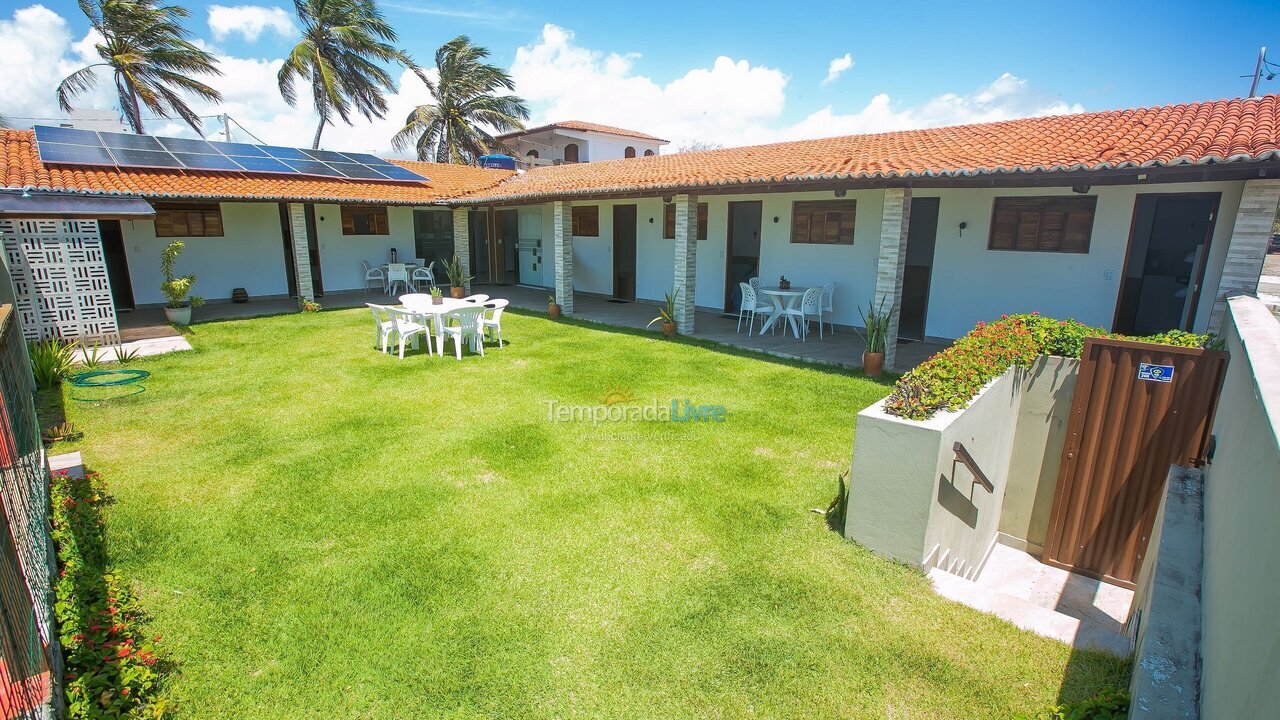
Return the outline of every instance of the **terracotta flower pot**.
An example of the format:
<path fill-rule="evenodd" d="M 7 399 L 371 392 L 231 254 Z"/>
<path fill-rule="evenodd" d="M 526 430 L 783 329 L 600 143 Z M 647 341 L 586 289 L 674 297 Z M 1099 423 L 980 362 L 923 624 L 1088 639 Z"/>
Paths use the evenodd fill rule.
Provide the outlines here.
<path fill-rule="evenodd" d="M 863 367 L 865 376 L 870 377 L 877 377 L 883 372 L 884 358 L 885 356 L 883 352 L 864 352 L 863 357 Z"/>
<path fill-rule="evenodd" d="M 677 335 L 676 329 L 676 325 L 673 323 L 663 322 L 663 334 L 668 338 L 673 338 Z"/>
<path fill-rule="evenodd" d="M 561 314 L 561 306 L 556 303 L 549 303 L 548 308 L 549 315 L 552 319 L 556 319 L 560 318 Z"/>
<path fill-rule="evenodd" d="M 464 297 L 465 290 L 464 287 L 458 286 L 451 286 L 450 291 L 451 297 L 455 299 L 460 299 Z"/>

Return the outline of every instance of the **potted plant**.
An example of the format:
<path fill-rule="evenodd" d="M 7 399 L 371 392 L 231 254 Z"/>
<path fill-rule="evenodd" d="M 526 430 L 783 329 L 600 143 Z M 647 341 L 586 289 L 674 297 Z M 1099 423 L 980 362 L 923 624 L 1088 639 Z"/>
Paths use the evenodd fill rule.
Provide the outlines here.
<path fill-rule="evenodd" d="M 201 306 L 204 301 L 202 297 L 190 294 L 197 277 L 193 274 L 174 277 L 174 269 L 176 261 L 184 249 L 184 242 L 177 240 L 166 247 L 161 253 L 161 267 L 164 278 L 161 284 L 161 289 L 168 301 L 164 309 L 167 320 L 171 323 L 181 326 L 190 325 L 192 308 Z"/>
<path fill-rule="evenodd" d="M 884 358 L 891 309 L 886 313 L 884 305 L 888 295 L 882 297 L 879 308 L 871 301 L 865 313 L 859 308 L 863 321 L 865 330 L 858 333 L 864 341 L 863 365 L 864 373 L 867 377 L 878 377 L 883 370 Z"/>
<path fill-rule="evenodd" d="M 676 302 L 681 290 L 680 287 L 676 287 L 673 291 L 666 293 L 664 305 L 659 308 L 659 315 L 649 322 L 647 328 L 658 322 L 662 322 L 663 334 L 668 338 L 673 338 L 677 335 L 675 318 L 676 310 Z"/>
<path fill-rule="evenodd" d="M 322 306 L 313 299 L 301 298 L 299 300 L 299 305 L 302 312 L 307 313 L 315 313 L 322 310 Z"/>
<path fill-rule="evenodd" d="M 548 296 L 549 303 L 548 308 L 549 316 L 553 319 L 558 319 L 561 315 L 561 306 L 556 301 L 556 296 L 552 294 Z"/>
<path fill-rule="evenodd" d="M 430 290 L 431 301 L 433 305 L 439 305 L 443 304 L 443 298 L 441 289 L 433 285 Z"/>
<path fill-rule="evenodd" d="M 465 296 L 465 285 L 475 277 L 466 275 L 460 259 L 456 254 L 445 264 L 445 269 L 451 285 L 451 298 L 460 299 Z"/>

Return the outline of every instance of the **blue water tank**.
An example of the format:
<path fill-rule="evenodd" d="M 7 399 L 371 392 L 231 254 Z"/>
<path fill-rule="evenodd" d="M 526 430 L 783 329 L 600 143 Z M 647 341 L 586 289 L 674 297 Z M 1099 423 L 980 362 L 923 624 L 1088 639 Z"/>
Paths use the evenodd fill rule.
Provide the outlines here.
<path fill-rule="evenodd" d="M 488 169 L 492 169 L 517 170 L 517 163 L 514 157 L 502 154 L 487 154 L 479 157 L 478 159 L 480 167 Z"/>

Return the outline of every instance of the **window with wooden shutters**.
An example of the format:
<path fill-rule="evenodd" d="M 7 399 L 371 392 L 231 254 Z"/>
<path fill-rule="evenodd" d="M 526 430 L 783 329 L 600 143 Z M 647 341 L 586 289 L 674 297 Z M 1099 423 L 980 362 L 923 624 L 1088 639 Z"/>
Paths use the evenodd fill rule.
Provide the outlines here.
<path fill-rule="evenodd" d="M 856 200 L 840 200 L 838 201 L 798 201 L 793 203 L 793 212 L 791 236 L 791 243 L 818 244 L 837 244 L 852 245 L 854 241 L 854 233 L 856 217 Z"/>
<path fill-rule="evenodd" d="M 222 237 L 224 233 L 219 204 L 180 205 L 170 204 L 155 204 L 156 213 L 154 221 L 157 237 Z"/>
<path fill-rule="evenodd" d="M 636 151 L 635 147 L 631 146 L 627 146 L 624 150 L 624 158 L 636 158 Z"/>
<path fill-rule="evenodd" d="M 676 211 L 675 203 L 665 203 L 664 208 L 664 220 L 663 239 L 675 239 Z M 708 218 L 709 212 L 707 203 L 697 203 L 697 240 L 706 240 L 708 236 Z"/>
<path fill-rule="evenodd" d="M 342 206 L 341 211 L 341 221 L 343 235 L 389 235 L 387 207 Z"/>
<path fill-rule="evenodd" d="M 599 237 L 599 206 L 572 207 L 572 235 L 580 237 Z"/>
<path fill-rule="evenodd" d="M 1075 253 L 1089 253 L 1097 196 L 1060 197 L 1005 197 L 995 198 L 988 248 L 994 250 Z"/>

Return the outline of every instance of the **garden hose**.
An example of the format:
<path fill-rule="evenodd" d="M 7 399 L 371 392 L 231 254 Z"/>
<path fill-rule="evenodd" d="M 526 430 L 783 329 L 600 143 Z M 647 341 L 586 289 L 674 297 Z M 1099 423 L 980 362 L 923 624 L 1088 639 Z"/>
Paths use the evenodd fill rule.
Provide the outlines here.
<path fill-rule="evenodd" d="M 133 369 L 109 369 L 80 372 L 67 378 L 73 388 L 95 390 L 110 389 L 109 393 L 99 396 L 95 393 L 87 394 L 72 390 L 71 399 L 81 402 L 95 402 L 132 396 L 145 392 L 145 387 L 140 382 L 151 375 L 148 371 Z M 113 390 L 119 387 L 119 391 Z"/>

